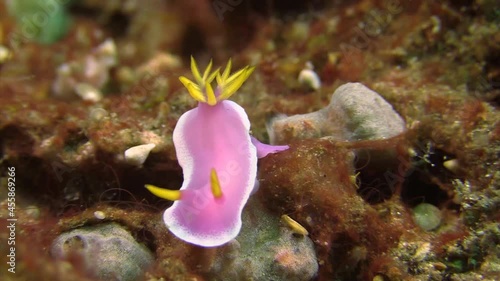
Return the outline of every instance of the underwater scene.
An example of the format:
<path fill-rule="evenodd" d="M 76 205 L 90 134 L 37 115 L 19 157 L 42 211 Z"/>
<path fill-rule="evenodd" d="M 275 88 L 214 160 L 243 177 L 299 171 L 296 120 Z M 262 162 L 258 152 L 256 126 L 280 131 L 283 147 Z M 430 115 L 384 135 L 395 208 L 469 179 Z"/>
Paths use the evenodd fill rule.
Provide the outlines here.
<path fill-rule="evenodd" d="M 0 0 L 0 281 L 445 281 L 500 280 L 500 0 L 254 0 Z"/>

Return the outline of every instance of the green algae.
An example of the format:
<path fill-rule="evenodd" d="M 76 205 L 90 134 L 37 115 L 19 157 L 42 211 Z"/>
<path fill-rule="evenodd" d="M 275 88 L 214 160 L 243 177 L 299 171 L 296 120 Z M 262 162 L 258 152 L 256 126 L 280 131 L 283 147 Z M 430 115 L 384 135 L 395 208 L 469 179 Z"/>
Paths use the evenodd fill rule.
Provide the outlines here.
<path fill-rule="evenodd" d="M 17 21 L 19 33 L 24 39 L 31 40 L 44 44 L 51 44 L 59 40 L 67 34 L 72 22 L 67 10 L 68 1 L 58 1 L 54 0 L 50 1 L 38 0 L 19 0 L 15 1 L 8 1 L 8 11 Z"/>

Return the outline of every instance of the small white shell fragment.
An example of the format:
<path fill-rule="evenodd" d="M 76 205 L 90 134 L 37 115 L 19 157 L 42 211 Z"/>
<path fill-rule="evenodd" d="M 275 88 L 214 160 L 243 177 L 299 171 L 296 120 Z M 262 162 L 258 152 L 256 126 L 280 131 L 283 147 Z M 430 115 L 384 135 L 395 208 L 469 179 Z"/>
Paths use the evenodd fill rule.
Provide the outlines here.
<path fill-rule="evenodd" d="M 109 114 L 104 108 L 98 107 L 96 108 L 92 108 L 89 113 L 89 120 L 95 122 L 96 122 L 100 121 L 109 116 Z"/>
<path fill-rule="evenodd" d="M 454 173 L 458 173 L 460 170 L 460 165 L 457 159 L 450 159 L 452 160 L 448 160 L 444 162 L 443 161 L 443 166 L 450 171 Z"/>
<path fill-rule="evenodd" d="M 94 217 L 100 220 L 102 220 L 106 218 L 105 213 L 101 211 L 95 211 L 94 213 Z"/>
<path fill-rule="evenodd" d="M 5 62 L 10 58 L 12 54 L 10 50 L 6 47 L 2 45 L 0 45 L 0 64 L 1 64 Z"/>
<path fill-rule="evenodd" d="M 85 101 L 97 102 L 101 100 L 102 98 L 102 93 L 97 89 L 91 85 L 86 83 L 80 83 L 75 86 L 75 91 L 79 97 L 80 96 Z"/>
<path fill-rule="evenodd" d="M 114 39 L 108 38 L 102 43 L 98 46 L 96 50 L 96 55 L 101 56 L 101 60 L 106 66 L 111 67 L 116 65 L 117 48 L 113 40 Z"/>
<path fill-rule="evenodd" d="M 300 83 L 309 87 L 315 90 L 318 90 L 321 86 L 321 82 L 319 77 L 313 70 L 311 65 L 307 65 L 305 69 L 302 70 L 299 74 L 298 79 L 299 83 Z"/>
<path fill-rule="evenodd" d="M 148 144 L 147 144 L 135 146 L 128 149 L 124 152 L 125 161 L 130 164 L 133 165 L 138 166 L 140 167 L 146 160 L 148 156 L 152 149 L 153 149 L 157 146 L 156 145 L 152 143 Z"/>
<path fill-rule="evenodd" d="M 66 76 L 70 76 L 71 72 L 71 68 L 69 64 L 67 63 L 63 63 L 56 69 L 57 75 Z"/>

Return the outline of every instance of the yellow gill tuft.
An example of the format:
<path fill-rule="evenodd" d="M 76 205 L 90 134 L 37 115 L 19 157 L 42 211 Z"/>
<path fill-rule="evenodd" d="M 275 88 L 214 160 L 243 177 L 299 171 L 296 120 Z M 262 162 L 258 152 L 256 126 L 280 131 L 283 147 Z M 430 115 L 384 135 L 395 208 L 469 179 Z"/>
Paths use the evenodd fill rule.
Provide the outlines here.
<path fill-rule="evenodd" d="M 202 76 L 195 60 L 191 55 L 191 69 L 195 82 L 194 82 L 183 76 L 179 78 L 181 82 L 187 89 L 189 93 L 196 101 L 206 103 L 212 106 L 216 105 L 218 101 L 221 101 L 227 99 L 235 93 L 239 89 L 252 73 L 256 67 L 247 66 L 243 68 L 231 75 L 230 74 L 232 66 L 232 61 L 230 58 L 222 74 L 220 72 L 220 67 L 211 73 L 213 63 L 211 59 Z M 214 90 L 211 84 L 215 78 L 218 87 Z"/>

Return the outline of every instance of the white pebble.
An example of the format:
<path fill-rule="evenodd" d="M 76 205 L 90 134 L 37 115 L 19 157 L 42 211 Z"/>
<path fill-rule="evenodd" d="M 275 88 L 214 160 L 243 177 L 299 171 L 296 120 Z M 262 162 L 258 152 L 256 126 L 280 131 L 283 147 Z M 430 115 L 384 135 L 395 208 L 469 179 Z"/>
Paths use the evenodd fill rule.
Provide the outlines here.
<path fill-rule="evenodd" d="M 6 47 L 2 45 L 0 45 L 0 64 L 6 62 L 9 58 L 10 60 L 11 54 L 10 50 Z"/>
<path fill-rule="evenodd" d="M 86 83 L 78 83 L 75 87 L 75 91 L 79 97 L 80 96 L 85 101 L 97 102 L 101 100 L 102 98 L 102 93 L 97 89 L 91 85 Z"/>
<path fill-rule="evenodd" d="M 454 173 L 458 173 L 460 170 L 460 165 L 458 160 L 456 159 L 450 159 L 452 160 L 448 160 L 444 162 L 443 161 L 443 166 L 450 171 Z"/>
<path fill-rule="evenodd" d="M 111 67 L 116 65 L 116 61 L 117 51 L 116 46 L 113 40 L 109 38 L 108 37 L 102 44 L 98 46 L 96 50 L 96 54 L 101 57 L 102 61 L 107 67 Z"/>
<path fill-rule="evenodd" d="M 128 149 L 124 152 L 125 161 L 130 164 L 133 165 L 138 166 L 140 167 L 146 160 L 148 156 L 151 151 L 156 145 L 152 143 L 148 144 L 147 144 L 135 146 Z"/>
<path fill-rule="evenodd" d="M 106 218 L 105 213 L 101 211 L 95 211 L 94 213 L 94 217 L 100 220 L 102 220 Z"/>
<path fill-rule="evenodd" d="M 301 84 L 302 84 L 307 86 L 315 90 L 317 90 L 321 87 L 321 83 L 320 79 L 316 73 L 311 69 L 304 69 L 299 73 L 298 80 Z"/>
<path fill-rule="evenodd" d="M 100 107 L 96 108 L 92 108 L 89 113 L 89 120 L 92 121 L 96 122 L 100 121 L 109 116 L 109 113 L 104 109 Z"/>

